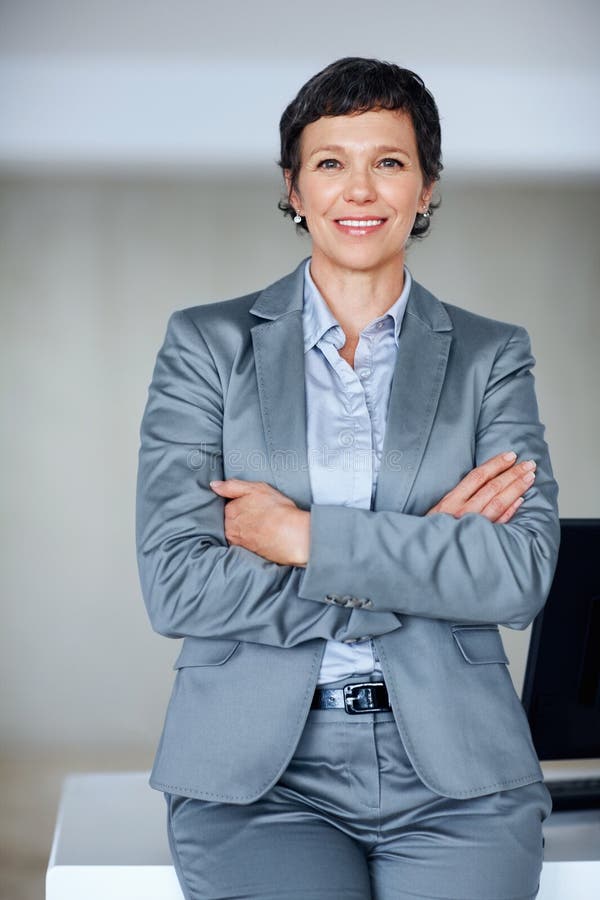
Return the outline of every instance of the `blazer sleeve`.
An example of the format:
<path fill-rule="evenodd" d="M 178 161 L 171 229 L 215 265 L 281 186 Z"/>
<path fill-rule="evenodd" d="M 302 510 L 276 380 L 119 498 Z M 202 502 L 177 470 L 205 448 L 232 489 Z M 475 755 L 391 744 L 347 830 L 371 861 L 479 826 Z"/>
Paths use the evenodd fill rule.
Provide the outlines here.
<path fill-rule="evenodd" d="M 560 535 L 556 486 L 539 417 L 531 369 L 534 363 L 527 331 L 517 326 L 497 354 L 482 398 L 475 439 L 476 465 L 503 451 L 513 448 L 521 459 L 533 458 L 537 462 L 536 481 L 526 493 L 523 503 L 508 524 L 496 525 L 480 514 L 471 513 L 459 518 L 442 513 L 429 516 L 321 505 L 311 505 L 311 539 L 308 564 L 301 579 L 300 596 L 328 603 L 327 595 L 352 593 L 369 599 L 371 611 L 385 610 L 464 623 L 497 623 L 524 630 L 545 602 L 555 568 Z"/>
<path fill-rule="evenodd" d="M 286 648 L 317 638 L 345 641 L 383 634 L 401 627 L 398 616 L 390 611 L 371 617 L 366 610 L 319 605 L 299 595 L 299 584 L 304 568 L 274 564 L 242 547 L 228 546 L 224 532 L 224 500 L 209 488 L 209 480 L 224 478 L 222 459 L 223 393 L 218 371 L 206 341 L 184 310 L 172 314 L 156 363 L 141 424 L 136 507 L 136 537 L 138 566 L 143 596 L 152 626 L 157 632 L 170 637 L 194 636 L 239 639 Z"/>

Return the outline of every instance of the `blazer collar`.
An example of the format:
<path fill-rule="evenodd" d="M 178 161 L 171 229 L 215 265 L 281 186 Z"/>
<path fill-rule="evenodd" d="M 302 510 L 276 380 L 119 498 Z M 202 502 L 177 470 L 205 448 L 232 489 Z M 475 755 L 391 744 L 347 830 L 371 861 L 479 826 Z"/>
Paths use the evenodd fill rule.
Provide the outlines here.
<path fill-rule="evenodd" d="M 302 311 L 303 305 L 304 270 L 306 259 L 304 259 L 295 270 L 267 287 L 260 294 L 250 310 L 252 314 L 261 318 L 273 320 L 294 311 Z"/>
<path fill-rule="evenodd" d="M 303 311 L 304 270 L 308 257 L 301 261 L 295 270 L 267 287 L 259 294 L 250 311 L 253 315 L 265 319 L 273 320 L 295 311 Z M 442 303 L 432 294 L 413 278 L 411 289 L 407 305 L 406 314 L 417 318 L 432 331 L 445 331 L 452 330 L 451 320 Z"/>

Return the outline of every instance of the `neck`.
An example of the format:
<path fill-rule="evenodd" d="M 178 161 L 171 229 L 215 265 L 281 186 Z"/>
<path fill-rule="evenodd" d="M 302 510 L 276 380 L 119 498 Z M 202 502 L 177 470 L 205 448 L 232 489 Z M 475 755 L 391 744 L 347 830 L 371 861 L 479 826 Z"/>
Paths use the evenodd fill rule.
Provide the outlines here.
<path fill-rule="evenodd" d="M 345 269 L 337 265 L 332 265 L 329 259 L 321 254 L 313 253 L 310 267 L 311 277 L 348 338 L 358 337 L 359 333 L 369 322 L 385 313 L 399 297 L 404 285 L 404 251 L 387 266 L 376 270 Z"/>

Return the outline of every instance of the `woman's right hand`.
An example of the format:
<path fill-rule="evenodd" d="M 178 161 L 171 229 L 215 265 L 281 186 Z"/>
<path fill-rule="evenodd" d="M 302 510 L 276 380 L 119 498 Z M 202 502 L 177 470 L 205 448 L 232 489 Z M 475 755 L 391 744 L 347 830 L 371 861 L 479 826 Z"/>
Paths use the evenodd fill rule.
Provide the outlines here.
<path fill-rule="evenodd" d="M 479 513 L 498 525 L 509 521 L 523 501 L 523 495 L 534 483 L 536 463 L 532 460 L 516 463 L 516 454 L 511 452 L 497 455 L 471 470 L 464 478 L 435 505 L 425 514 L 446 513 L 458 518 L 468 513 Z"/>

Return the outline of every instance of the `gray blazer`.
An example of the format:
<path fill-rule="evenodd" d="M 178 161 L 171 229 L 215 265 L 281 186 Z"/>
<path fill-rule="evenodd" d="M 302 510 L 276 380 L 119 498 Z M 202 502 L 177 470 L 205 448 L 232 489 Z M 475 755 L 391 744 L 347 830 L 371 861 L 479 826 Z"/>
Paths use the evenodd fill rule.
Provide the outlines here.
<path fill-rule="evenodd" d="M 443 303 L 414 281 L 401 331 L 374 510 L 312 504 L 307 455 L 302 322 L 303 264 L 263 292 L 174 312 L 156 363 L 141 427 L 137 512 L 138 563 L 144 599 L 153 628 L 167 637 L 185 638 L 175 666 L 177 673 L 151 778 L 152 787 L 172 793 L 242 804 L 254 801 L 274 784 L 291 759 L 307 717 L 326 641 L 374 637 L 401 738 L 418 776 L 436 793 L 455 798 L 476 796 L 533 782 L 542 777 L 526 719 L 509 674 L 498 623 L 523 630 L 544 604 L 555 566 L 559 539 L 557 492 L 535 398 L 527 331 Z M 224 501 L 208 487 L 209 480 L 229 477 L 268 482 L 311 513 L 310 559 L 306 568 L 276 565 L 241 547 L 228 546 L 224 536 Z M 423 515 L 475 465 L 508 448 L 537 461 L 537 479 L 510 523 L 496 526 L 480 515 Z"/>

